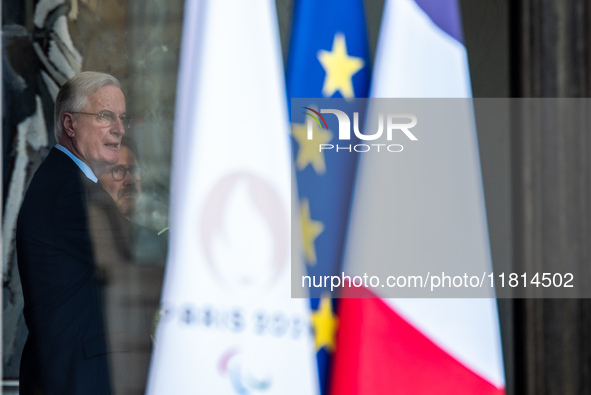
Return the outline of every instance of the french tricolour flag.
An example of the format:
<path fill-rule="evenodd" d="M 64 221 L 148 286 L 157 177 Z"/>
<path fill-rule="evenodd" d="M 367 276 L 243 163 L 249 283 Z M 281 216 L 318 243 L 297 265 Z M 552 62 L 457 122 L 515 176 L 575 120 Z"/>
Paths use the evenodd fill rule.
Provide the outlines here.
<path fill-rule="evenodd" d="M 496 301 L 492 299 L 385 299 L 378 296 L 372 299 L 342 299 L 339 311 L 339 326 L 332 381 L 332 393 L 340 395 L 359 394 L 505 394 L 505 385 Z M 396 173 L 386 181 L 378 176 L 378 170 L 395 166 L 393 157 L 384 155 L 362 156 L 359 163 L 348 238 L 361 242 L 351 243 L 345 253 L 345 270 L 354 273 L 365 259 L 381 259 L 395 262 L 413 254 L 412 259 L 435 259 L 443 261 L 460 256 L 479 269 L 490 272 L 492 268 L 476 135 L 475 130 L 467 150 L 455 153 L 452 147 L 439 146 L 428 154 L 428 161 L 421 166 L 404 168 L 414 177 L 397 178 Z M 471 96 L 467 57 L 463 40 L 457 0 L 388 0 L 385 4 L 372 81 L 371 96 L 378 98 L 464 98 Z M 413 179 L 432 179 L 436 174 L 446 174 L 445 189 L 432 183 L 423 186 L 419 200 L 412 185 L 404 184 Z M 418 252 L 396 241 L 410 234 L 420 237 L 425 248 Z M 376 195 L 394 207 L 405 207 L 404 215 L 393 218 L 391 210 L 376 204 Z M 460 177 L 453 172 L 458 168 L 469 169 L 469 177 Z M 436 239 L 446 234 L 446 248 L 429 248 L 440 244 Z M 450 237 L 450 217 L 456 224 Z M 370 248 L 378 243 L 388 248 Z"/>

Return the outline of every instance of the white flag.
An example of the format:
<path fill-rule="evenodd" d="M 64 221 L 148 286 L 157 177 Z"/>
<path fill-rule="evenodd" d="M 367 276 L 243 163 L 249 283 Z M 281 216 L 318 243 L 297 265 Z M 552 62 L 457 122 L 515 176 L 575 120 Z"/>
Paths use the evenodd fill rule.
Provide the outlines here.
<path fill-rule="evenodd" d="M 290 299 L 290 193 L 291 179 L 287 108 L 274 2 L 270 0 L 186 1 L 177 100 L 171 194 L 170 248 L 162 299 L 163 316 L 158 326 L 147 394 L 314 394 L 317 387 L 314 349 L 309 328 L 308 299 Z"/>

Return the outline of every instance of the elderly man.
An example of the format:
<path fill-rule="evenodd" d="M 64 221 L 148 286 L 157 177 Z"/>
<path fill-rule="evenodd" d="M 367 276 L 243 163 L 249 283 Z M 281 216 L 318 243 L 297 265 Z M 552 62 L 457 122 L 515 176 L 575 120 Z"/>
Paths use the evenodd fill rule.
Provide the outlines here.
<path fill-rule="evenodd" d="M 24 316 L 29 332 L 21 360 L 20 379 L 20 394 L 111 394 L 101 292 L 97 274 L 91 229 L 94 217 L 104 215 L 111 226 L 109 232 L 116 232 L 120 215 L 114 202 L 98 183 L 98 179 L 108 167 L 118 161 L 121 139 L 130 121 L 126 115 L 125 99 L 117 79 L 107 74 L 92 72 L 82 72 L 66 82 L 57 95 L 55 107 L 55 136 L 58 143 L 38 169 L 32 180 L 21 207 L 17 224 L 17 256 L 25 303 Z M 96 202 L 95 212 L 90 208 Z"/>

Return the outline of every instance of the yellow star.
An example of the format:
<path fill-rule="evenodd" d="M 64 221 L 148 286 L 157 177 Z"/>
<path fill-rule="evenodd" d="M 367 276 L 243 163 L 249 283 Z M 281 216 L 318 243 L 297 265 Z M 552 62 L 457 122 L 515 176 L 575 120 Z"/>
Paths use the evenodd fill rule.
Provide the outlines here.
<path fill-rule="evenodd" d="M 364 65 L 364 59 L 357 57 L 348 56 L 346 47 L 345 36 L 341 33 L 336 33 L 335 35 L 331 52 L 323 50 L 319 51 L 317 56 L 326 73 L 322 93 L 326 97 L 331 97 L 338 90 L 343 97 L 349 99 L 355 97 L 353 88 L 352 79 L 353 75 L 361 69 Z"/>
<path fill-rule="evenodd" d="M 304 250 L 306 260 L 309 265 L 314 265 L 317 261 L 315 246 L 315 239 L 321 234 L 324 229 L 324 225 L 319 221 L 315 221 L 310 218 L 310 211 L 308 199 L 303 199 L 301 203 L 300 215 L 302 230 Z"/>
<path fill-rule="evenodd" d="M 292 123 L 292 133 L 299 146 L 296 162 L 297 169 L 301 171 L 310 163 L 318 175 L 326 173 L 326 167 L 323 152 L 320 151 L 320 144 L 325 144 L 330 142 L 332 138 L 332 134 L 329 130 L 321 129 L 316 123 L 312 123 L 313 137 L 312 141 L 307 139 L 307 124 Z"/>
<path fill-rule="evenodd" d="M 321 300 L 317 310 L 312 312 L 312 324 L 314 329 L 316 348 L 317 351 L 324 347 L 328 351 L 335 351 L 335 336 L 338 325 L 338 318 L 333 313 L 331 300 L 330 296 L 324 295 Z"/>

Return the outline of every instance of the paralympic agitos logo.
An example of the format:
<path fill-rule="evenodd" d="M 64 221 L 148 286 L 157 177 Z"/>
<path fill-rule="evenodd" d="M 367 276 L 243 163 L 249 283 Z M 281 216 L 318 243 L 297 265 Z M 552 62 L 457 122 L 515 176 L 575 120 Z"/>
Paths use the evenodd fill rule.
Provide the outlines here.
<path fill-rule="evenodd" d="M 307 140 L 314 140 L 313 123 L 314 119 L 321 129 L 324 128 L 328 129 L 327 123 L 322 114 L 332 114 L 336 116 L 338 121 L 338 137 L 339 143 L 335 144 L 319 144 L 319 151 L 334 150 L 337 152 L 345 151 L 350 152 L 370 152 L 368 151 L 401 152 L 405 148 L 400 144 L 392 143 L 393 137 L 397 133 L 402 132 L 410 141 L 418 141 L 417 137 L 409 130 L 417 125 L 417 117 L 409 113 L 378 113 L 377 120 L 377 130 L 374 134 L 363 133 L 359 128 L 359 112 L 353 112 L 353 133 L 360 140 L 366 142 L 375 141 L 381 138 L 385 131 L 388 144 L 375 142 L 374 143 L 346 144 L 340 144 L 351 140 L 351 121 L 348 115 L 343 111 L 335 109 L 320 109 L 320 112 L 309 107 L 302 107 L 309 111 L 305 113 L 309 117 L 307 121 Z"/>

